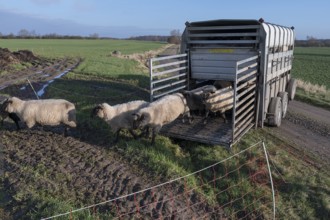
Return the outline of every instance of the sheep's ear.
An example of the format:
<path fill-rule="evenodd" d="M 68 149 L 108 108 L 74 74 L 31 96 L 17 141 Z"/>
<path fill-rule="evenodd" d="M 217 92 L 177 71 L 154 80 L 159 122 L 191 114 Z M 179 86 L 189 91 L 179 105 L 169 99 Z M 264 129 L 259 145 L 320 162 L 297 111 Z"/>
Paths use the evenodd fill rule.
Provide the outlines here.
<path fill-rule="evenodd" d="M 132 116 L 133 116 L 133 120 L 136 121 L 140 119 L 141 117 L 141 115 L 137 113 L 133 113 Z"/>
<path fill-rule="evenodd" d="M 92 109 L 90 117 L 92 117 L 96 115 L 97 115 L 98 112 L 104 108 L 100 105 L 98 105 Z"/>

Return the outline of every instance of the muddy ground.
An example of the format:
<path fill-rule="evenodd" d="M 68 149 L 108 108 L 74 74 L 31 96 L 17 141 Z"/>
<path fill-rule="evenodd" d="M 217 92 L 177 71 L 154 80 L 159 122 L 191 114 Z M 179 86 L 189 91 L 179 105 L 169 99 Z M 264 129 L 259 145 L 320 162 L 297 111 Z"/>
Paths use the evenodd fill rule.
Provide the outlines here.
<path fill-rule="evenodd" d="M 15 131 L 8 127 L 0 132 L 5 174 L 4 187 L 8 194 L 5 209 L 13 219 L 24 219 L 29 211 L 33 210 L 41 212 L 43 208 L 47 208 L 47 204 L 43 204 L 43 201 L 37 201 L 32 197 L 20 197 L 18 193 L 24 187 L 30 186 L 25 189 L 33 195 L 37 193 L 60 199 L 62 194 L 79 204 L 83 206 L 98 203 L 147 188 L 157 184 L 153 181 L 154 177 L 148 176 L 148 172 L 131 164 L 117 153 L 109 149 L 109 144 L 93 144 L 89 137 L 88 144 L 84 138 L 74 137 L 64 137 L 52 129 L 44 131 L 39 129 Z M 212 213 L 209 206 L 205 202 L 197 203 L 203 200 L 193 193 L 183 194 L 183 187 L 175 187 L 170 184 L 160 188 L 137 195 L 135 199 L 133 196 L 117 201 L 117 208 L 113 202 L 97 207 L 99 213 L 110 211 L 117 216 L 118 208 L 122 214 L 133 210 L 132 214 L 125 217 L 136 215 L 136 207 L 140 208 L 139 212 L 144 219 L 165 216 L 169 219 L 174 216 L 186 219 L 203 216 L 208 212 Z M 172 210 L 186 209 L 187 195 L 192 204 L 198 204 L 179 213 Z M 181 195 L 172 201 L 171 195 Z"/>

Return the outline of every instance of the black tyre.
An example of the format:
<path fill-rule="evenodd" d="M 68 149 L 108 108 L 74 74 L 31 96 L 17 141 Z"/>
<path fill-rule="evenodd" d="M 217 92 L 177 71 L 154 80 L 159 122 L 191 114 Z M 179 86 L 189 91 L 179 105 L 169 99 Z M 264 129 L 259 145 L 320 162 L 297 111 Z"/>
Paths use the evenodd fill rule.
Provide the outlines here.
<path fill-rule="evenodd" d="M 281 125 L 282 113 L 282 107 L 281 98 L 279 97 L 274 97 L 272 98 L 271 98 L 268 110 L 269 115 L 268 116 L 268 124 L 271 126 L 278 127 Z"/>
<path fill-rule="evenodd" d="M 289 82 L 288 83 L 286 91 L 287 91 L 288 95 L 288 97 L 290 101 L 294 99 L 296 91 L 297 83 L 296 79 L 291 78 Z"/>
<path fill-rule="evenodd" d="M 287 113 L 288 103 L 288 93 L 286 92 L 280 92 L 278 93 L 278 97 L 282 98 L 281 99 L 282 109 L 282 118 L 286 118 L 285 117 Z"/>

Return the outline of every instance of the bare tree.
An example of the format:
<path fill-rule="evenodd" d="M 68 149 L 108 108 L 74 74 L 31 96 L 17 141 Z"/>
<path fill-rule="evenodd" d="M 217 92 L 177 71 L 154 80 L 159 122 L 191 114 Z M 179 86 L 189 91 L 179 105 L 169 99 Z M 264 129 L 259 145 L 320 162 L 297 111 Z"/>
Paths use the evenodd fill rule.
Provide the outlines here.
<path fill-rule="evenodd" d="M 93 39 L 98 39 L 99 38 L 99 34 L 97 33 L 93 33 L 95 34 L 91 34 L 89 37 Z"/>
<path fill-rule="evenodd" d="M 168 43 L 176 44 L 180 44 L 181 42 L 181 34 L 179 29 L 175 29 L 170 32 L 170 37 L 168 39 Z"/>
<path fill-rule="evenodd" d="M 25 37 L 29 37 L 30 36 L 30 32 L 29 31 L 25 29 L 22 29 L 18 32 L 18 36 L 24 38 Z"/>

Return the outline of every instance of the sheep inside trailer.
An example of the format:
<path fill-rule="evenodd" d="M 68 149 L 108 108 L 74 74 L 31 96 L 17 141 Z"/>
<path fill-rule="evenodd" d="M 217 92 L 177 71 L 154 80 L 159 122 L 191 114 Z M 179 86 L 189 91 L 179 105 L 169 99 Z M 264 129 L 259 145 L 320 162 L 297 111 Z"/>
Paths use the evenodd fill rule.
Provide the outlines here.
<path fill-rule="evenodd" d="M 193 90 L 202 86 L 219 82 L 224 82 L 232 85 L 233 95 L 232 99 L 233 107 L 225 113 L 229 119 L 226 124 L 220 116 L 213 115 L 207 124 L 203 124 L 203 116 L 196 116 L 193 124 L 183 124 L 180 120 L 163 127 L 162 133 L 168 136 L 212 144 L 218 144 L 230 147 L 236 142 L 252 127 L 263 127 L 264 123 L 274 126 L 279 126 L 281 119 L 285 115 L 288 99 L 293 99 L 295 90 L 295 82 L 291 77 L 290 71 L 292 66 L 294 36 L 293 29 L 284 27 L 255 20 L 217 20 L 186 23 L 186 28 L 182 36 L 181 54 L 165 57 L 150 59 L 150 90 L 151 100 L 155 99 L 164 95 L 183 90 Z"/>

